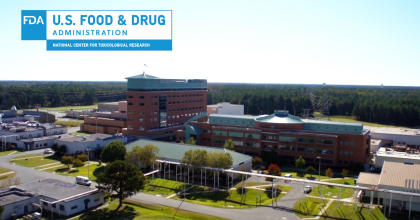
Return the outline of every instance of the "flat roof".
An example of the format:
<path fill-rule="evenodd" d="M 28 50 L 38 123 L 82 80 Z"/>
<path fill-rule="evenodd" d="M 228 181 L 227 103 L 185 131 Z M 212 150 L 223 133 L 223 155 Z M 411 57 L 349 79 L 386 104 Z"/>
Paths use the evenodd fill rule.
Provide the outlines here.
<path fill-rule="evenodd" d="M 379 127 L 369 126 L 365 126 L 366 128 L 371 130 L 371 133 L 378 133 L 391 134 L 408 135 L 413 135 L 411 136 L 419 135 L 420 137 L 420 129 L 415 129 L 392 127 Z"/>
<path fill-rule="evenodd" d="M 63 199 L 83 193 L 86 193 L 93 190 L 92 188 L 72 183 L 64 182 L 59 180 L 53 179 L 46 179 L 24 184 L 17 186 L 17 188 L 22 189 L 35 194 L 44 196 L 50 198 L 54 200 L 59 200 Z"/>
<path fill-rule="evenodd" d="M 358 127 L 363 126 L 363 123 L 355 122 L 344 122 L 336 121 L 320 120 L 307 119 L 303 119 L 301 120 L 307 123 L 318 123 L 334 125 L 341 125 L 352 126 L 356 126 Z"/>
<path fill-rule="evenodd" d="M 15 191 L 12 189 L 8 188 L 6 189 L 1 191 L 0 194 L 0 205 L 3 206 L 21 201 L 23 201 L 31 198 L 34 196 L 31 196 L 27 193 L 23 192 Z"/>
<path fill-rule="evenodd" d="M 117 136 L 106 134 L 102 134 L 98 133 L 96 134 L 78 135 L 70 135 L 63 138 L 58 139 L 56 139 L 60 141 L 71 142 L 86 142 L 98 140 L 113 139 L 117 139 L 124 138 L 121 136 Z"/>
<path fill-rule="evenodd" d="M 209 153 L 214 152 L 223 153 L 227 152 L 231 154 L 233 161 L 233 166 L 249 160 L 253 158 L 249 156 L 241 153 L 240 153 L 222 148 L 214 147 L 210 147 L 195 145 L 182 144 L 167 142 L 147 140 L 142 139 L 131 143 L 126 145 L 127 151 L 131 151 L 135 146 L 143 147 L 147 144 L 152 144 L 159 148 L 159 151 L 157 155 L 158 158 L 172 160 L 172 161 L 176 160 L 176 161 L 180 162 L 183 157 L 185 152 L 189 150 L 194 150 L 196 149 L 205 150 Z"/>
<path fill-rule="evenodd" d="M 412 160 L 420 160 L 420 155 L 418 154 L 413 153 L 413 154 L 405 152 L 391 151 L 386 151 L 386 149 L 385 147 L 380 147 L 377 151 L 376 153 L 376 157 L 383 157 L 398 158 Z"/>

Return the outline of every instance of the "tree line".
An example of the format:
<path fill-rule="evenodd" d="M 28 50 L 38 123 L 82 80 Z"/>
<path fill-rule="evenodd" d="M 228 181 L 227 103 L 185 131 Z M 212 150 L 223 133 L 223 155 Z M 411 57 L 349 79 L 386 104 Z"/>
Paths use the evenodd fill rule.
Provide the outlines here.
<path fill-rule="evenodd" d="M 362 121 L 401 126 L 418 126 L 420 122 L 420 89 L 416 88 L 392 87 L 349 87 L 327 86 L 297 85 L 253 84 L 235 84 L 209 83 L 208 88 L 208 105 L 223 102 L 229 102 L 233 104 L 244 104 L 244 113 L 249 115 L 270 114 L 275 110 L 288 110 L 291 114 L 299 116 L 303 113 L 303 109 L 316 109 L 314 104 L 318 102 L 321 106 L 331 100 L 327 113 L 332 116 L 352 116 Z M 34 104 L 39 104 L 43 107 L 55 107 L 69 105 L 90 105 L 96 102 L 100 102 L 126 100 L 126 82 L 26 82 L 22 81 L 14 82 L 8 82 L 2 81 L 0 85 L 0 99 L 1 109 L 9 109 L 14 105 L 18 108 L 34 108 Z"/>
<path fill-rule="evenodd" d="M 219 102 L 229 102 L 233 104 L 240 104 L 244 105 L 244 113 L 252 115 L 265 114 L 271 114 L 276 110 L 288 110 L 291 114 L 299 116 L 303 113 L 303 109 L 311 109 L 312 113 L 318 99 L 321 106 L 330 100 L 330 106 L 327 113 L 332 116 L 354 116 L 357 120 L 391 125 L 406 126 L 416 126 L 420 125 L 420 89 L 416 88 L 388 87 L 381 88 L 363 87 L 305 86 L 306 85 L 272 85 L 250 84 L 209 84 L 208 89 L 208 104 L 215 104 Z"/>

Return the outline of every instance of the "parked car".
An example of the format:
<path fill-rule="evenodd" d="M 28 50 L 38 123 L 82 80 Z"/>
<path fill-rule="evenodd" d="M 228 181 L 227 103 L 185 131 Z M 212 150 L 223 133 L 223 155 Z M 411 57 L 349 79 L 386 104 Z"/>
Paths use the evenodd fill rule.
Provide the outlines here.
<path fill-rule="evenodd" d="M 53 151 L 49 149 L 45 149 L 44 152 L 44 154 L 52 154 L 53 152 Z"/>
<path fill-rule="evenodd" d="M 288 178 L 292 178 L 292 174 L 285 174 L 285 177 Z"/>
<path fill-rule="evenodd" d="M 308 194 L 312 191 L 312 187 L 308 185 L 304 187 L 303 192 L 307 194 Z"/>

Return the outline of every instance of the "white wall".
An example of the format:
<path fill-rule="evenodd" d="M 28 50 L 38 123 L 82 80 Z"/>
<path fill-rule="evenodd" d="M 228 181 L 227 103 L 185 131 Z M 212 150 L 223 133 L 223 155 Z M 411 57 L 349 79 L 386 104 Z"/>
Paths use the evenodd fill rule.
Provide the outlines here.
<path fill-rule="evenodd" d="M 45 210 L 53 211 L 56 214 L 60 213 L 60 215 L 68 216 L 85 210 L 85 202 L 84 204 L 85 199 L 89 199 L 90 201 L 88 204 L 88 208 L 91 208 L 96 207 L 104 203 L 103 193 L 98 192 L 98 193 L 93 194 L 86 196 L 81 197 L 67 202 L 61 202 L 57 203 L 56 207 L 52 208 L 51 204 L 48 204 L 48 206 L 43 205 L 42 208 Z M 60 205 L 64 205 L 64 211 L 59 209 Z M 74 206 L 78 206 L 73 210 L 70 208 Z M 99 198 L 99 201 L 95 202 L 95 198 L 96 199 Z"/>
<path fill-rule="evenodd" d="M 39 201 L 34 197 L 26 200 L 17 202 L 12 204 L 5 205 L 4 207 L 4 211 L 1 217 L 1 219 L 10 219 L 12 215 L 12 214 L 16 214 L 18 216 L 25 214 L 27 214 L 33 212 L 37 210 L 37 208 L 32 205 L 32 203 L 36 203 Z M 24 213 L 24 206 L 28 205 L 28 213 Z"/>
<path fill-rule="evenodd" d="M 398 142 L 404 142 L 408 145 L 420 145 L 420 135 L 411 135 L 397 134 L 379 133 L 375 133 L 371 132 L 371 139 L 391 140 Z"/>
<path fill-rule="evenodd" d="M 106 140 L 98 139 L 91 141 L 77 141 L 71 142 L 65 141 L 58 139 L 56 139 L 56 143 L 60 146 L 61 145 L 66 145 L 67 149 L 67 154 L 74 154 L 74 153 L 87 150 L 87 147 L 90 147 L 92 149 L 96 149 L 99 144 L 99 148 L 102 148 L 106 146 L 110 142 L 119 140 L 123 142 L 124 144 L 127 143 L 127 137 L 121 137 L 117 139 L 112 139 Z"/>

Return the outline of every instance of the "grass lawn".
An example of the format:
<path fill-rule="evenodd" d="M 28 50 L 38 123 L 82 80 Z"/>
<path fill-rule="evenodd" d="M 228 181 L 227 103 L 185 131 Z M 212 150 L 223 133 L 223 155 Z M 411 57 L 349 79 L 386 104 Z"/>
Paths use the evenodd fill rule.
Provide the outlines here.
<path fill-rule="evenodd" d="M 96 103 L 95 105 L 79 106 L 70 106 L 52 107 L 45 107 L 40 110 L 44 111 L 46 110 L 55 111 L 64 112 L 67 111 L 65 110 L 70 111 L 70 109 L 77 110 L 83 110 L 94 109 L 98 107 L 98 106 Z"/>
<path fill-rule="evenodd" d="M 291 174 L 293 178 L 304 179 L 312 179 L 314 180 L 318 178 L 318 175 L 316 174 L 312 174 L 312 178 L 311 175 L 307 174 L 302 174 L 300 175 L 296 172 L 286 172 L 282 170 L 282 175 L 284 178 L 284 175 L 289 174 Z M 320 177 L 322 181 L 322 179 L 328 179 L 328 177 L 326 176 L 321 175 Z"/>
<path fill-rule="evenodd" d="M 0 174 L 1 174 L 13 171 L 13 170 L 8 169 L 6 168 L 0 167 Z"/>
<path fill-rule="evenodd" d="M 260 183 L 254 182 L 244 182 L 244 187 L 256 186 L 260 185 L 258 186 L 265 185 L 271 185 L 271 183 L 264 183 L 258 182 Z M 284 185 L 278 185 L 276 186 L 284 192 L 287 192 L 291 190 L 292 188 L 292 187 Z M 242 187 L 242 182 L 240 182 L 234 186 L 234 188 L 238 188 Z M 266 188 L 265 186 L 264 188 Z"/>
<path fill-rule="evenodd" d="M 338 203 L 339 202 L 335 201 L 331 203 L 331 204 L 328 208 L 324 214 L 320 219 L 358 219 L 369 220 L 388 219 L 390 218 L 384 217 L 382 208 L 375 207 L 374 209 L 370 210 L 366 205 L 364 209 L 363 207 L 357 207 L 356 211 L 352 203 L 345 203 L 341 202 L 339 207 L 337 207 Z M 396 217 L 391 216 L 391 219 L 408 219 L 406 218 L 401 218 L 404 216 L 394 216 Z"/>
<path fill-rule="evenodd" d="M 332 198 L 333 196 L 337 196 L 338 192 L 338 187 L 323 186 L 323 191 L 322 191 L 322 186 L 316 186 L 309 195 L 315 196 L 319 196 L 321 195 L 321 191 L 323 192 L 323 196 L 326 198 Z M 341 194 L 340 198 L 347 198 L 352 197 L 353 193 L 354 195 L 354 190 L 349 188 L 341 188 Z M 348 185 L 354 185 L 354 178 L 348 178 L 344 179 L 332 180 L 331 183 L 336 183 Z"/>
<path fill-rule="evenodd" d="M 11 159 L 12 160 L 22 158 L 35 157 L 39 157 L 44 155 L 38 154 L 28 154 L 30 155 L 18 156 L 17 156 Z"/>
<path fill-rule="evenodd" d="M 40 157 L 36 157 L 27 159 L 13 160 L 12 163 L 14 163 L 18 165 L 29 167 L 35 167 L 39 166 L 53 163 L 60 162 L 61 158 L 57 156 L 51 155 L 52 156 Z M 32 157 L 27 155 L 22 157 Z M 16 157 L 19 158 L 23 158 L 21 157 Z M 40 155 L 35 155 L 38 156 Z M 12 158 L 15 159 L 17 158 Z"/>
<path fill-rule="evenodd" d="M 361 121 L 356 120 L 354 117 L 348 116 L 332 116 L 330 117 L 322 115 L 318 113 L 319 114 L 315 114 L 315 118 L 317 119 L 324 120 L 336 121 L 347 122 L 353 122 L 362 123 L 367 126 L 382 127 L 398 127 L 403 128 L 405 127 L 399 126 L 385 125 L 383 124 L 373 123 Z"/>
<path fill-rule="evenodd" d="M 81 123 L 82 124 L 85 121 L 81 120 L 69 120 L 67 121 L 56 121 L 55 124 L 60 125 L 66 125 L 68 127 L 79 127 Z"/>
<path fill-rule="evenodd" d="M 118 202 L 114 202 L 105 208 L 84 214 L 77 219 L 82 220 L 105 219 L 137 219 L 135 220 L 144 219 L 169 219 L 198 220 L 223 220 L 223 218 L 212 216 L 205 215 L 193 212 L 182 210 L 176 210 L 175 208 L 158 205 L 152 205 L 139 203 L 135 203 L 130 201 L 125 201 L 122 207 L 117 211 L 115 211 L 118 206 Z"/>
<path fill-rule="evenodd" d="M 186 201 L 205 205 L 223 208 L 250 208 L 261 205 L 268 205 L 273 202 L 272 195 L 271 186 L 261 190 L 251 189 L 244 189 L 244 193 L 242 197 L 242 188 L 238 188 L 233 190 L 225 191 L 227 190 L 221 190 L 209 192 L 200 193 L 192 194 L 186 196 Z M 275 200 L 279 199 L 285 195 L 281 193 L 281 189 L 290 190 L 288 187 L 282 188 L 284 186 L 278 186 L 277 194 Z M 258 196 L 256 195 L 258 190 Z"/>
<path fill-rule="evenodd" d="M 86 165 L 82 167 L 77 168 L 79 169 L 74 168 L 70 170 L 72 171 L 68 172 L 67 166 L 64 165 L 59 167 L 54 168 L 45 170 L 44 171 L 50 172 L 54 172 L 61 175 L 77 177 L 75 176 L 84 176 L 88 177 L 88 175 L 91 180 L 96 180 L 96 176 L 101 172 L 103 171 L 104 167 L 103 165 L 99 166 L 99 164 L 92 164 L 89 166 Z M 88 166 L 89 168 L 89 176 L 88 173 Z"/>
<path fill-rule="evenodd" d="M 152 179 L 154 180 L 149 179 L 149 183 L 147 184 L 142 192 L 151 194 L 160 195 L 164 197 L 166 197 L 178 192 L 184 190 L 184 183 L 178 181 L 178 182 L 171 180 L 166 180 L 159 178 Z M 189 188 L 192 185 L 185 184 L 185 189 Z"/>
<path fill-rule="evenodd" d="M 13 154 L 17 154 L 21 152 L 19 151 L 14 150 L 10 150 L 8 151 L 4 151 L 0 152 L 0 156 L 4 156 L 8 155 L 13 152 L 17 152 Z"/>
<path fill-rule="evenodd" d="M 327 204 L 329 200 L 327 199 L 322 200 L 317 198 L 306 197 L 306 199 L 303 199 L 299 201 L 295 204 L 293 208 L 294 210 L 296 215 L 301 218 L 308 218 L 316 216 L 323 207 Z"/>

